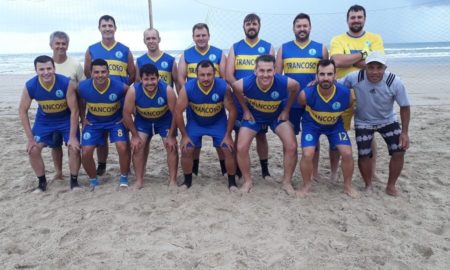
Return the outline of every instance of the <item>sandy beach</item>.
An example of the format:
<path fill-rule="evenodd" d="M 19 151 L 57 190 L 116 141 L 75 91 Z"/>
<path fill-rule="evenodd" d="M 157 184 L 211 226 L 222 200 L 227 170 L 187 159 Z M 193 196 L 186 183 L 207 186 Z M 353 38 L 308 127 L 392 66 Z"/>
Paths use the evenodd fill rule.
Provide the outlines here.
<path fill-rule="evenodd" d="M 420 71 L 416 66 L 393 65 L 390 69 L 398 74 L 406 84 L 412 104 L 412 118 L 410 128 L 411 149 L 406 153 L 404 169 L 397 183 L 401 195 L 396 198 L 386 195 L 384 191 L 387 179 L 389 157 L 383 140 L 377 134 L 378 148 L 377 180 L 373 194 L 353 200 L 343 193 L 342 177 L 337 184 L 329 181 L 329 163 L 326 147 L 322 147 L 320 166 L 321 181 L 313 183 L 312 193 L 302 199 L 288 197 L 281 189 L 280 184 L 261 180 L 258 160 L 253 144 L 252 155 L 252 173 L 255 184 L 250 194 L 241 195 L 228 192 L 211 140 L 204 140 L 198 178 L 194 176 L 192 189 L 186 191 L 169 190 L 167 184 L 167 172 L 164 149 L 158 137 L 152 142 L 144 189 L 137 191 L 118 191 L 118 160 L 115 149 L 111 146 L 106 175 L 100 178 L 101 185 L 93 193 L 88 190 L 88 178 L 81 168 L 79 180 L 84 189 L 76 192 L 69 191 L 66 148 L 64 152 L 64 181 L 51 181 L 47 192 L 40 194 L 31 193 L 38 183 L 28 161 L 25 136 L 19 120 L 17 110 L 19 97 L 25 81 L 33 75 L 0 75 L 0 118 L 3 125 L 0 131 L 0 144 L 3 150 L 0 165 L 0 263 L 2 269 L 447 269 L 450 264 L 450 151 L 448 135 L 450 131 L 449 65 L 429 65 Z M 282 177 L 282 147 L 277 137 L 269 132 L 270 155 L 269 167 L 273 176 Z M 44 149 L 47 176 L 50 180 L 54 173 L 49 150 Z M 364 185 L 355 162 L 354 185 L 359 191 Z M 301 185 L 302 181 L 297 165 L 293 186 Z M 178 182 L 182 182 L 182 172 L 179 168 Z M 323 137 L 323 145 L 328 145 Z"/>

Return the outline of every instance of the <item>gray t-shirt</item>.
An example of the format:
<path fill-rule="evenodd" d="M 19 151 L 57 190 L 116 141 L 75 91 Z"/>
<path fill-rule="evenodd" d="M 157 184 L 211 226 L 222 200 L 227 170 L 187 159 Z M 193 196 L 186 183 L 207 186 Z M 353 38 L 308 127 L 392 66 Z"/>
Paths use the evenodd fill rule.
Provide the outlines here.
<path fill-rule="evenodd" d="M 398 120 L 393 106 L 395 101 L 401 107 L 410 106 L 405 87 L 399 77 L 387 71 L 385 71 L 383 78 L 379 83 L 371 83 L 367 78 L 367 73 L 363 70 L 350 73 L 338 81 L 348 87 L 354 89 L 356 98 L 355 119 L 355 125 L 379 125 L 388 124 Z"/>

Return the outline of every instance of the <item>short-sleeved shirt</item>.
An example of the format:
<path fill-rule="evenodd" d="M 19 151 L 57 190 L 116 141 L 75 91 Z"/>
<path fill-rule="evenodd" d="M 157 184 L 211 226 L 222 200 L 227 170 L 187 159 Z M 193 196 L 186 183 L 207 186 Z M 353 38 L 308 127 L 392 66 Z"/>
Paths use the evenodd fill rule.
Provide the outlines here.
<path fill-rule="evenodd" d="M 69 57 L 68 57 L 65 62 L 59 64 L 55 62 L 55 67 L 56 73 L 61 74 L 65 76 L 70 78 L 73 82 L 77 84 L 81 81 L 86 79 L 84 74 L 83 69 L 79 61 L 73 58 Z"/>
<path fill-rule="evenodd" d="M 173 76 L 172 71 L 175 59 L 174 57 L 168 54 L 163 52 L 160 56 L 156 58 L 152 58 L 148 53 L 146 53 L 141 56 L 137 58 L 136 62 L 139 69 L 143 69 L 141 68 L 146 64 L 153 64 L 158 70 L 159 75 L 161 79 L 169 85 L 173 87 Z"/>
<path fill-rule="evenodd" d="M 184 59 L 186 63 L 187 67 L 187 81 L 191 80 L 197 77 L 196 73 L 195 71 L 198 63 L 204 60 L 210 60 L 214 65 L 216 70 L 215 77 L 220 77 L 219 71 L 220 67 L 219 66 L 222 60 L 222 50 L 213 46 L 209 46 L 208 50 L 205 52 L 201 52 L 194 46 L 184 51 Z"/>
<path fill-rule="evenodd" d="M 363 70 L 353 72 L 338 81 L 348 87 L 353 88 L 356 98 L 355 125 L 374 125 L 387 124 L 396 121 L 397 117 L 393 107 L 395 101 L 400 107 L 410 106 L 410 104 L 404 84 L 399 77 L 387 71 L 385 72 L 381 81 L 377 83 L 373 83 L 368 80 L 366 72 Z"/>

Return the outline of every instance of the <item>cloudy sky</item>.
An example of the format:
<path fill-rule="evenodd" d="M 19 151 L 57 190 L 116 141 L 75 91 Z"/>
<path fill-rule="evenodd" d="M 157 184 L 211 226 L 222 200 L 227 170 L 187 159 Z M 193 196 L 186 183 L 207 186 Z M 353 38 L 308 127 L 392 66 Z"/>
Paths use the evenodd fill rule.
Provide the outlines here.
<path fill-rule="evenodd" d="M 152 0 L 154 27 L 160 30 L 162 38 L 161 47 L 166 50 L 184 49 L 192 44 L 191 31 L 192 25 L 198 22 L 207 22 L 210 26 L 212 44 L 222 48 L 229 48 L 231 44 L 242 37 L 242 19 L 247 13 L 255 12 L 262 17 L 261 37 L 271 42 L 276 46 L 293 38 L 291 27 L 293 19 L 297 13 L 304 12 L 311 16 L 313 28 L 311 37 L 328 45 L 330 37 L 347 31 L 346 12 L 349 6 L 357 3 L 366 7 L 367 15 L 366 30 L 382 34 L 385 43 L 441 41 L 450 41 L 450 21 L 447 16 L 450 12 L 450 0 L 400 0 L 394 1 L 342 0 L 338 1 L 328 0 L 283 0 L 273 1 L 249 0 L 229 0 L 225 1 L 203 0 Z M 58 30 L 66 31 L 71 38 L 69 51 L 84 52 L 88 46 L 100 40 L 100 35 L 97 29 L 98 18 L 102 15 L 109 14 L 115 17 L 118 28 L 115 38 L 128 46 L 134 51 L 146 50 L 142 40 L 142 33 L 149 25 L 148 0 L 124 1 L 120 0 L 0 0 L 0 34 L 2 38 L 0 45 L 0 53 L 26 53 L 49 52 L 48 39 L 51 32 Z"/>

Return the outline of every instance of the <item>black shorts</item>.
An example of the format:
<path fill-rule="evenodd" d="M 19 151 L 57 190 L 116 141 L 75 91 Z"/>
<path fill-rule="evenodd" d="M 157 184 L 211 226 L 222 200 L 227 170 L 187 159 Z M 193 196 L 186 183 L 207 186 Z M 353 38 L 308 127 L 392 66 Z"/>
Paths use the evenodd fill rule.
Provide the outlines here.
<path fill-rule="evenodd" d="M 371 146 L 375 131 L 377 131 L 383 138 L 386 143 L 390 155 L 396 152 L 405 152 L 405 150 L 401 148 L 399 142 L 401 131 L 400 125 L 397 121 L 387 125 L 361 126 L 356 125 L 355 132 L 358 151 L 358 157 L 372 157 L 372 151 Z"/>

